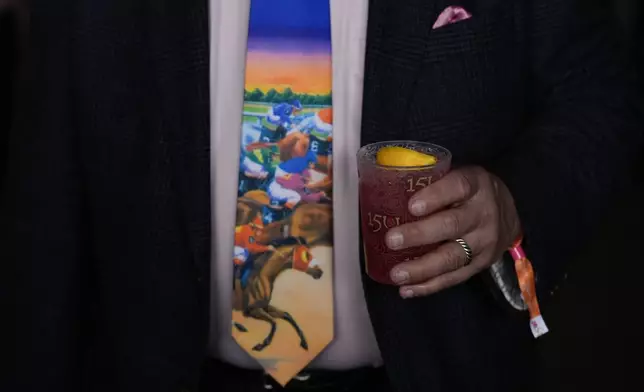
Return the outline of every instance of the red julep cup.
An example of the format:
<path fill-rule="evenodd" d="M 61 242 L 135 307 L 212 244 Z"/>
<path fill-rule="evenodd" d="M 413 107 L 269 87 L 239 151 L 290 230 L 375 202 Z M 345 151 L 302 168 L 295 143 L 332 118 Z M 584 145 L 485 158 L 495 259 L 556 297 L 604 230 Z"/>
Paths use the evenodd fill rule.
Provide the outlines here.
<path fill-rule="evenodd" d="M 371 279 L 383 284 L 394 284 L 390 278 L 390 272 L 394 266 L 404 261 L 413 260 L 426 254 L 437 246 L 429 245 L 400 250 L 392 250 L 387 247 L 385 236 L 390 229 L 402 224 L 423 219 L 412 215 L 409 211 L 408 205 L 411 198 L 415 193 L 444 176 L 451 169 L 451 152 L 443 147 L 429 143 L 410 141 L 386 141 L 363 146 L 358 152 L 360 213 L 363 247 L 367 274 Z M 380 148 L 392 146 L 401 147 L 433 155 L 438 160 L 435 164 L 427 166 L 407 167 L 385 166 L 377 164 L 376 157 Z"/>

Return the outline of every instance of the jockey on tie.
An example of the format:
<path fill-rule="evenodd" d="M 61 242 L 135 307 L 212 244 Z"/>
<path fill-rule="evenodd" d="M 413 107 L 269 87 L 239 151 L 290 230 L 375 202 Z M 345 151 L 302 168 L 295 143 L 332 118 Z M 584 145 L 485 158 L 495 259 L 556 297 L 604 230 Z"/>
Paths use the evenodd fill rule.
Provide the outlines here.
<path fill-rule="evenodd" d="M 308 135 L 308 151 L 314 153 L 317 157 L 317 169 L 327 175 L 316 183 L 309 184 L 308 188 L 311 190 L 320 189 L 324 189 L 330 187 L 332 180 L 332 141 L 333 119 L 333 112 L 332 108 L 326 108 L 319 111 L 312 116 L 302 121 L 298 127 L 302 135 Z"/>
<path fill-rule="evenodd" d="M 309 135 L 309 150 L 317 155 L 318 159 L 317 161 L 320 166 L 327 167 L 329 163 L 328 160 L 332 153 L 333 108 L 324 108 L 302 122 L 299 127 L 302 133 Z"/>
<path fill-rule="evenodd" d="M 265 117 L 261 121 L 262 129 L 260 137 L 260 141 L 270 143 L 275 142 L 285 137 L 289 128 L 291 127 L 293 117 L 302 110 L 302 105 L 299 100 L 295 100 L 291 103 L 282 103 L 272 106 Z"/>
<path fill-rule="evenodd" d="M 264 227 L 260 212 L 255 219 L 247 224 L 237 226 L 235 229 L 233 263 L 234 261 L 234 277 L 240 279 L 242 288 L 246 287 L 247 282 L 252 270 L 254 258 L 263 253 L 276 250 L 272 245 L 265 245 L 257 242 L 257 238 L 263 234 Z"/>
<path fill-rule="evenodd" d="M 280 162 L 279 146 L 270 144 L 272 145 L 259 145 L 247 147 L 240 165 L 240 171 L 242 175 L 239 188 L 239 195 L 243 194 L 249 190 L 254 189 L 264 190 L 265 186 L 273 176 L 277 166 Z"/>
<path fill-rule="evenodd" d="M 297 157 L 281 163 L 277 168 L 275 172 L 275 176 L 268 188 L 268 193 L 271 200 L 271 204 L 275 207 L 284 205 L 287 209 L 292 210 L 300 201 L 311 202 L 317 202 L 324 196 L 323 192 L 310 193 L 307 187 L 311 180 L 312 172 L 316 164 L 317 158 L 313 152 L 309 151 L 304 157 Z"/>

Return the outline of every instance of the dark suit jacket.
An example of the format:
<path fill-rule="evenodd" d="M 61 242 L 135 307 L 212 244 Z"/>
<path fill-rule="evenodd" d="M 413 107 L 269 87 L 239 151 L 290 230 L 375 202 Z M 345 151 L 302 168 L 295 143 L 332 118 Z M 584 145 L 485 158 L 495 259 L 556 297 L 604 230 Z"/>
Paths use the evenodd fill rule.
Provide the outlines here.
<path fill-rule="evenodd" d="M 17 375 L 21 391 L 194 391 L 207 345 L 211 241 L 209 161 L 217 151 L 209 151 L 209 54 L 207 0 L 33 0 L 31 82 L 24 101 L 20 127 L 13 140 L 13 157 L 3 215 L 3 246 L 17 270 L 18 299 Z M 610 34 L 589 15 L 566 0 L 371 0 L 370 4 L 365 76 L 362 142 L 405 138 L 436 142 L 452 150 L 456 165 L 479 164 L 502 177 L 514 195 L 526 234 L 526 249 L 536 267 L 540 297 L 544 300 L 564 276 L 567 261 L 583 246 L 613 194 L 628 185 L 641 141 L 639 102 L 630 88 L 633 84 Z M 397 391 L 528 391 L 533 377 L 531 342 L 525 314 L 514 315 L 496 301 L 479 278 L 428 298 L 401 301 L 395 289 L 365 281 L 366 299 L 391 382 Z M 447 5 L 462 4 L 474 15 L 472 19 L 432 31 L 432 24 Z"/>
<path fill-rule="evenodd" d="M 15 72 L 17 56 L 16 43 L 17 40 L 15 15 L 12 9 L 0 5 L 0 57 L 3 59 L 0 62 L 0 172 L 0 184 L 3 178 L 5 172 L 7 141 L 12 120 L 13 109 L 11 104 L 13 101 L 13 82 L 15 78 Z M 0 185 L 0 193 L 3 187 Z"/>

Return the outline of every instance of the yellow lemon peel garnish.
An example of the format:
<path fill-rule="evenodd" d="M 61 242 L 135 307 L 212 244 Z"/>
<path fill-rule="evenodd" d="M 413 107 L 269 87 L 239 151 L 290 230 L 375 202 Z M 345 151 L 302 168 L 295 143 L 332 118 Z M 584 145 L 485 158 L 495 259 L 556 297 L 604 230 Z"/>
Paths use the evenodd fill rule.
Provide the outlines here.
<path fill-rule="evenodd" d="M 396 146 L 389 146 L 381 148 L 377 153 L 376 158 L 376 163 L 383 166 L 402 167 L 407 167 L 430 166 L 436 164 L 437 158 L 433 155 L 420 152 L 407 148 Z"/>

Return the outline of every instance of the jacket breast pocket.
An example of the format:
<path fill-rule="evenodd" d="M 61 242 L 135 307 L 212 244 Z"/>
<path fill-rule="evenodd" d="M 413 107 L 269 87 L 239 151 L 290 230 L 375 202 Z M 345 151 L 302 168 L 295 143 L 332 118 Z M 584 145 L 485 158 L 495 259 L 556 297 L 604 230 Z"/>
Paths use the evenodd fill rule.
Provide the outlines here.
<path fill-rule="evenodd" d="M 501 140 L 516 130 L 521 117 L 524 92 L 524 75 L 520 49 L 521 43 L 517 35 L 516 22 L 512 7 L 499 5 L 473 14 L 471 18 L 441 27 L 433 31 L 427 45 L 424 61 L 410 105 L 408 124 L 412 137 L 430 139 L 450 147 L 455 155 L 464 154 L 468 157 L 484 158 L 482 151 L 493 153 L 502 146 Z"/>

